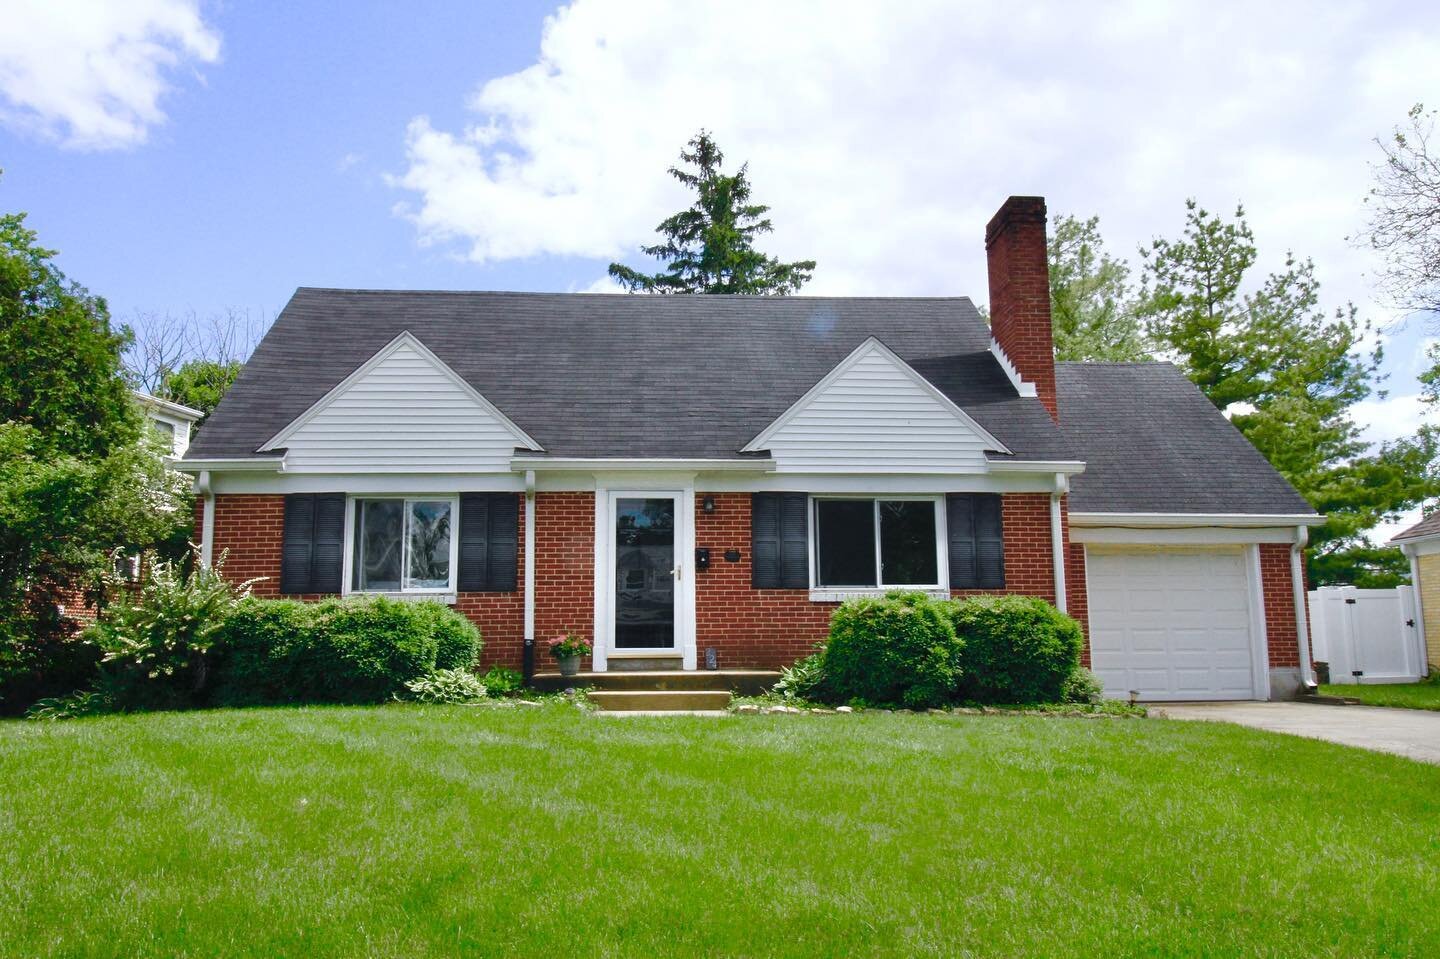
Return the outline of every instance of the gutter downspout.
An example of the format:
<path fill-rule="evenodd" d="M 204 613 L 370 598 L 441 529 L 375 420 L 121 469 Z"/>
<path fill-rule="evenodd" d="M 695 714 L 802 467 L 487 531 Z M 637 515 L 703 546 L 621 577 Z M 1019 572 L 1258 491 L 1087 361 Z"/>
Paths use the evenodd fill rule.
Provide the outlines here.
<path fill-rule="evenodd" d="M 535 507 L 535 471 L 531 469 L 525 472 L 525 555 L 523 649 L 523 672 L 525 685 L 529 685 L 533 679 L 535 671 L 535 533 L 536 526 Z"/>
<path fill-rule="evenodd" d="M 201 470 L 196 481 L 196 490 L 202 494 L 203 509 L 201 529 L 200 562 L 207 569 L 213 565 L 214 526 L 215 512 L 215 499 L 211 483 L 211 476 L 209 470 Z"/>
<path fill-rule="evenodd" d="M 1064 535 L 1061 504 L 1063 495 L 1068 491 L 1068 481 L 1064 473 L 1056 473 L 1055 478 L 1055 492 L 1051 493 L 1050 502 L 1054 586 L 1056 599 L 1055 606 L 1062 613 L 1067 611 Z"/>
<path fill-rule="evenodd" d="M 1291 546 L 1291 569 L 1300 669 L 1301 684 L 1313 693 L 1318 687 L 1311 660 L 1308 624 L 1308 609 L 1303 570 L 1303 552 L 1308 539 L 1308 529 L 1304 526 L 1296 526 L 1295 542 Z"/>

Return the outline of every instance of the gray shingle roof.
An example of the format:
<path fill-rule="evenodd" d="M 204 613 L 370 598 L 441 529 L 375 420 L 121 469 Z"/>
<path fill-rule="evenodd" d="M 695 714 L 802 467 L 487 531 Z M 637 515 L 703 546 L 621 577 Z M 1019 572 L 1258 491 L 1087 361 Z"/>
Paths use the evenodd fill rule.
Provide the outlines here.
<path fill-rule="evenodd" d="M 1392 537 L 1390 543 L 1402 542 L 1434 535 L 1440 534 L 1440 511 L 1426 517 L 1419 522 Z"/>
<path fill-rule="evenodd" d="M 1079 512 L 1309 514 L 1315 511 L 1176 367 L 1168 363 L 1058 363 L 1057 380 L 1061 424 L 1087 466 L 1084 473 L 1072 479 L 1071 511 Z"/>
<path fill-rule="evenodd" d="M 967 298 L 828 298 L 794 297 L 579 295 L 472 292 L 354 291 L 301 288 L 295 293 L 187 454 L 187 458 L 247 457 L 402 331 L 408 330 L 555 457 L 737 458 L 743 446 L 871 335 L 876 336 L 1022 459 L 1074 459 L 1072 447 L 1035 398 L 1019 397 L 989 349 L 989 330 Z"/>

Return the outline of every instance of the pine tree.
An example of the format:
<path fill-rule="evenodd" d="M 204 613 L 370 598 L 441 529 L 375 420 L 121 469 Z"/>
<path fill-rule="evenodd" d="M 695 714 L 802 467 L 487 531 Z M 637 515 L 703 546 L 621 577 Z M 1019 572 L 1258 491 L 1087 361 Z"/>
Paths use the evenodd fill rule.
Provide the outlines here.
<path fill-rule="evenodd" d="M 702 129 L 681 153 L 681 166 L 669 168 L 669 173 L 698 195 L 693 205 L 661 222 L 656 231 L 665 237 L 664 242 L 642 248 L 643 253 L 666 264 L 662 271 L 648 275 L 616 262 L 609 266 L 608 274 L 632 292 L 703 294 L 759 294 L 782 295 L 794 293 L 811 278 L 816 262 L 812 260 L 783 263 L 754 249 L 753 243 L 757 235 L 774 231 L 771 221 L 763 216 L 770 207 L 752 203 L 746 163 L 733 176 L 722 173 L 723 154 L 708 133 Z"/>

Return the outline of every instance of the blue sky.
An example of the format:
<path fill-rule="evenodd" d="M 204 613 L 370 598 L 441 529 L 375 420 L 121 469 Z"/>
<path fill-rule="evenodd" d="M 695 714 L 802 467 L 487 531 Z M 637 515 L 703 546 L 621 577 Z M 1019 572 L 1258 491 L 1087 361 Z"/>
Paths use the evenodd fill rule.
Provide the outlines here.
<path fill-rule="evenodd" d="M 1361 226 L 1375 144 L 1417 100 L 1440 105 L 1440 8 L 1392 0 L 1252 3 L 1233 0 L 996 3 L 730 0 L 578 0 L 572 3 L 240 3 L 200 0 L 8 0 L 0 54 L 0 209 L 23 210 L 70 275 L 107 297 L 122 321 L 138 311 L 209 314 L 232 308 L 272 317 L 297 285 L 605 291 L 605 264 L 633 253 L 685 198 L 663 172 L 696 128 L 710 127 L 733 161 L 749 160 L 757 198 L 773 207 L 768 252 L 820 261 L 808 293 L 971 296 L 984 301 L 983 223 L 1008 193 L 1045 194 L 1053 213 L 1096 214 L 1113 251 L 1134 260 L 1138 245 L 1180 229 L 1186 196 L 1219 210 L 1245 202 L 1267 269 L 1279 267 L 1287 249 L 1315 259 L 1329 307 L 1351 300 L 1387 331 L 1391 397 L 1361 405 L 1356 416 L 1375 440 L 1410 433 L 1425 414 L 1416 397 L 1422 344 L 1438 332 L 1430 321 L 1400 318 L 1375 292 L 1370 254 L 1345 240 Z"/>

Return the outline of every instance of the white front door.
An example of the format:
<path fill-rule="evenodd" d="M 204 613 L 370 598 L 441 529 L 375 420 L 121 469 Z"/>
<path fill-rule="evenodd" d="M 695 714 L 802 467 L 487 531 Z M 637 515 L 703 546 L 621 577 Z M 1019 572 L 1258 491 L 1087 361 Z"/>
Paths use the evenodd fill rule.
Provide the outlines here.
<path fill-rule="evenodd" d="M 1258 564 L 1245 546 L 1211 548 L 1088 548 L 1086 556 L 1092 667 L 1111 698 L 1150 700 L 1206 700 L 1267 698 L 1268 688 L 1258 628 Z"/>
<path fill-rule="evenodd" d="M 686 668 L 695 668 L 691 631 L 693 600 L 690 589 L 692 580 L 688 566 L 690 532 L 687 511 L 688 498 L 683 492 L 647 490 L 608 491 L 608 508 L 601 520 L 600 532 L 605 544 L 603 548 L 605 595 L 597 630 L 603 640 L 606 660 L 629 657 L 648 658 L 684 657 Z"/>

